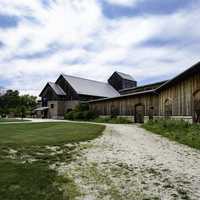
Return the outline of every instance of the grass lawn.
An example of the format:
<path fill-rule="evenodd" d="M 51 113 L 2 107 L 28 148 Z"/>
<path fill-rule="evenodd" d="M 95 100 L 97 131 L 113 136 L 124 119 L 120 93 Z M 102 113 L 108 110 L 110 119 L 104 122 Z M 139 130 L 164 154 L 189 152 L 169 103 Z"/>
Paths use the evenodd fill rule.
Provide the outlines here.
<path fill-rule="evenodd" d="M 0 123 L 3 122 L 20 122 L 29 121 L 27 120 L 18 119 L 8 118 L 0 118 Z"/>
<path fill-rule="evenodd" d="M 151 132 L 161 135 L 170 139 L 189 146 L 198 149 L 200 149 L 200 125 L 196 124 L 191 124 L 187 122 L 183 121 L 173 120 L 159 120 L 155 121 L 150 121 L 143 125 L 142 127 Z"/>
<path fill-rule="evenodd" d="M 63 162 L 67 164 L 70 162 L 78 152 L 76 152 L 76 147 L 75 143 L 91 140 L 101 135 L 104 128 L 104 126 L 89 124 L 63 123 L 29 123 L 27 124 L 1 124 L 0 127 L 0 199 L 9 200 L 45 200 L 60 200 L 64 199 L 71 200 L 75 198 L 78 194 L 78 190 L 74 182 L 66 176 L 64 177 L 58 176 L 57 171 L 49 167 Z"/>

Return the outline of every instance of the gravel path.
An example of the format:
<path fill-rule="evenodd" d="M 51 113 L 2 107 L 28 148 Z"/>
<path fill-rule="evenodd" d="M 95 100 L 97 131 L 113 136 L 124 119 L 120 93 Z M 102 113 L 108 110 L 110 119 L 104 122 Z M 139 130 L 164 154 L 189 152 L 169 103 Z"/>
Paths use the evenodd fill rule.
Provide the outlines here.
<path fill-rule="evenodd" d="M 79 158 L 67 166 L 60 166 L 58 170 L 61 174 L 66 174 L 74 179 L 80 191 L 81 195 L 76 199 L 85 200 L 96 200 L 101 199 L 105 200 L 110 199 L 136 200 L 160 199 L 164 200 L 173 199 L 187 199 L 200 200 L 200 151 L 170 141 L 164 138 L 146 131 L 136 125 L 108 125 L 103 136 L 89 143 L 82 143 Z"/>

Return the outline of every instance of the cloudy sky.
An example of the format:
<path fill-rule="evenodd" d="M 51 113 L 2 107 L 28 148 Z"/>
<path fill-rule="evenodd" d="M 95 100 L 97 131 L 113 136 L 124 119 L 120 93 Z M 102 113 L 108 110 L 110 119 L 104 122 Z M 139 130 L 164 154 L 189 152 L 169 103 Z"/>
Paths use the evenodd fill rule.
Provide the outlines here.
<path fill-rule="evenodd" d="M 29 93 L 37 95 L 47 81 L 54 81 L 60 73 L 64 73 L 102 81 L 106 81 L 109 76 L 116 70 L 131 74 L 141 84 L 157 81 L 170 78 L 199 61 L 200 57 L 200 0 L 0 0 L 0 86 L 19 90 L 23 93 Z"/>

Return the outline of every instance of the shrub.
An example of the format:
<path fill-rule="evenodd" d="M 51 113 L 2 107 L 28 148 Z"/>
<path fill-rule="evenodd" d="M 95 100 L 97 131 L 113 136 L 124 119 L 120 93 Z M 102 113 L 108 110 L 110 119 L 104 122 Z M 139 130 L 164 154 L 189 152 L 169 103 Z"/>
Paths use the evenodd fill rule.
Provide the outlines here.
<path fill-rule="evenodd" d="M 87 108 L 86 104 L 81 104 L 78 106 L 72 111 L 66 113 L 64 118 L 67 120 L 92 120 L 98 117 L 98 116 L 95 112 L 87 110 L 84 110 Z"/>
<path fill-rule="evenodd" d="M 74 118 L 74 111 L 69 111 L 71 112 L 67 112 L 64 117 L 66 120 L 73 120 Z"/>
<path fill-rule="evenodd" d="M 77 112 L 75 111 L 73 115 L 73 119 L 76 120 L 84 120 L 83 115 L 84 117 L 83 112 Z"/>
<path fill-rule="evenodd" d="M 89 105 L 86 103 L 81 103 L 79 104 L 78 104 L 74 110 L 77 112 L 79 112 L 88 111 L 89 109 Z"/>
<path fill-rule="evenodd" d="M 95 122 L 102 123 L 106 123 L 121 124 L 128 124 L 133 122 L 129 120 L 129 119 L 121 117 L 114 117 L 114 119 L 111 115 L 110 117 L 101 118 L 97 118 L 96 117 Z"/>

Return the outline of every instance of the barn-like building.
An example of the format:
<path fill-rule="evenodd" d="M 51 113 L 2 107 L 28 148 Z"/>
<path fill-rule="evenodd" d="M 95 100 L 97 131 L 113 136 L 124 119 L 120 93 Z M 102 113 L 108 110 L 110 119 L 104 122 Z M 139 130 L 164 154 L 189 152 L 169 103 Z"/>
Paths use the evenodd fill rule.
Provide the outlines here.
<path fill-rule="evenodd" d="M 41 106 L 35 110 L 38 116 L 38 117 L 49 118 L 63 118 L 65 113 L 75 108 L 79 103 L 94 100 L 105 98 L 110 98 L 120 96 L 120 90 L 129 88 L 137 85 L 137 82 L 129 75 L 119 72 L 115 72 L 109 79 L 107 83 L 96 81 L 78 77 L 61 74 L 55 83 L 51 82 L 48 82 L 40 94 L 42 101 Z"/>
<path fill-rule="evenodd" d="M 36 110 L 41 113 L 43 117 L 54 118 L 63 118 L 64 113 L 72 109 L 81 102 L 85 102 L 89 103 L 90 110 L 94 111 L 103 116 L 111 115 L 115 114 L 116 115 L 128 117 L 134 121 L 142 123 L 146 120 L 155 118 L 166 117 L 179 118 L 195 122 L 200 122 L 200 62 L 199 62 L 177 76 L 169 80 L 146 85 L 141 86 L 137 86 L 137 81 L 133 79 L 130 75 L 119 72 L 114 72 L 110 78 L 109 78 L 107 83 L 90 80 L 62 74 L 54 84 L 50 82 L 45 86 L 40 95 L 42 99 L 42 106 Z"/>
<path fill-rule="evenodd" d="M 200 61 L 182 73 L 175 77 L 170 80 L 158 83 L 142 86 L 121 90 L 121 95 L 116 97 L 102 99 L 90 101 L 90 109 L 93 110 L 101 115 L 110 115 L 114 112 L 121 116 L 131 116 L 135 122 L 143 122 L 149 119 L 164 117 L 168 117 L 180 119 L 184 119 L 190 121 L 196 122 L 200 122 Z"/>

